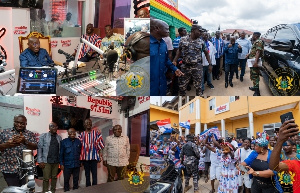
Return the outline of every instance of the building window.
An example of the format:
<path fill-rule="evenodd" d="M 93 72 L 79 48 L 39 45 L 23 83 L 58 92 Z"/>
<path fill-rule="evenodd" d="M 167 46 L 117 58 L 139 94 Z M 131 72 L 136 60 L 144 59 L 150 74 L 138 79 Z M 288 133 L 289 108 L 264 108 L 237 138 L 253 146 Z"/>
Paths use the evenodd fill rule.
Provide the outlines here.
<path fill-rule="evenodd" d="M 272 123 L 270 124 L 264 124 L 263 127 L 263 131 L 266 131 L 269 136 L 274 136 L 275 127 L 276 128 L 281 128 L 279 127 L 283 124 L 279 123 Z"/>
<path fill-rule="evenodd" d="M 84 12 L 83 8 L 86 2 L 82 1 L 71 1 L 63 0 L 57 1 L 55 0 L 43 1 L 43 9 L 38 9 L 30 8 L 30 32 L 39 32 L 45 36 L 58 37 L 81 37 L 81 25 L 83 18 Z"/>
<path fill-rule="evenodd" d="M 235 101 L 239 100 L 240 97 L 238 96 L 230 96 L 230 103 Z"/>
<path fill-rule="evenodd" d="M 193 113 L 194 106 L 194 102 L 192 102 L 189 106 L 189 113 Z"/>
<path fill-rule="evenodd" d="M 214 97 L 213 99 L 209 100 L 209 108 L 210 110 L 214 110 L 216 105 L 216 102 Z"/>
<path fill-rule="evenodd" d="M 149 156 L 149 149 L 150 145 L 149 141 L 150 137 L 150 121 L 149 110 L 142 112 L 132 116 L 128 118 L 128 135 L 130 142 L 130 144 L 138 144 L 140 147 L 140 156 Z"/>

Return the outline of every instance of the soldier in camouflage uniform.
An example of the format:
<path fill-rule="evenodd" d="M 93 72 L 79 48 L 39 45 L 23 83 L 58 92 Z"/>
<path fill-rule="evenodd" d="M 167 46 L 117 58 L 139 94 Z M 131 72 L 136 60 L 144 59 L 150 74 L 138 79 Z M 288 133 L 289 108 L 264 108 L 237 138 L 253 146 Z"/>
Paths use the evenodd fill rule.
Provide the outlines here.
<path fill-rule="evenodd" d="M 187 87 L 190 79 L 193 79 L 193 83 L 196 90 L 196 96 L 200 96 L 203 94 L 202 87 L 203 66 L 202 65 L 202 52 L 204 52 L 206 57 L 209 64 L 209 72 L 213 71 L 212 70 L 212 66 L 208 51 L 203 40 L 200 40 L 201 32 L 204 31 L 202 27 L 198 25 L 192 25 L 191 31 L 191 35 L 188 35 L 180 39 L 179 48 L 173 61 L 174 66 L 181 55 L 182 57 L 182 62 L 181 69 L 184 74 L 183 76 L 179 77 L 179 88 L 180 96 L 185 96 Z"/>
<path fill-rule="evenodd" d="M 198 191 L 198 167 L 200 156 L 200 154 L 196 144 L 194 142 L 194 137 L 191 135 L 187 135 L 187 143 L 183 145 L 183 146 L 180 153 L 180 158 L 181 162 L 185 167 L 187 172 L 185 178 L 185 185 L 184 192 L 186 192 L 193 186 L 189 186 L 189 181 L 191 176 L 193 175 L 194 192 L 197 193 Z"/>
<path fill-rule="evenodd" d="M 258 65 L 259 60 L 263 58 L 264 46 L 264 42 L 260 39 L 259 39 L 261 34 L 258 32 L 254 32 L 253 35 L 252 39 L 253 41 L 254 42 L 249 54 L 249 59 L 251 59 L 255 58 L 255 63 L 254 61 L 253 67 L 250 67 L 250 79 L 251 79 L 253 83 L 253 87 L 249 87 L 250 90 L 255 91 L 254 95 L 252 96 L 260 96 L 259 86 L 260 76 L 259 78 L 260 72 Z"/>

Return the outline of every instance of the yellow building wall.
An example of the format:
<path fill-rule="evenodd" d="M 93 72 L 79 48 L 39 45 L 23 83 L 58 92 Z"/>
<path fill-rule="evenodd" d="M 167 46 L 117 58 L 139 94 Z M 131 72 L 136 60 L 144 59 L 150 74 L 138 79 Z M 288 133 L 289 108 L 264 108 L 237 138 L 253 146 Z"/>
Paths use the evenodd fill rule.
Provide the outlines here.
<path fill-rule="evenodd" d="M 283 96 L 278 96 L 274 97 L 266 96 L 256 97 L 250 96 L 248 97 L 249 103 L 249 111 L 252 112 L 263 110 L 271 108 L 288 104 L 300 101 L 300 97 L 298 96 L 287 96 L 289 97 Z"/>
<path fill-rule="evenodd" d="M 295 109 L 290 109 L 282 111 L 275 112 L 270 114 L 260 115 L 258 115 L 254 116 L 254 134 L 257 132 L 262 132 L 263 130 L 263 125 L 266 124 L 275 123 L 279 123 L 281 122 L 280 117 L 280 115 L 291 111 L 292 112 L 296 123 L 299 124 L 300 124 L 300 116 L 299 109 L 297 108 Z"/>
<path fill-rule="evenodd" d="M 196 101 L 198 98 L 199 97 L 195 97 L 195 98 L 187 103 L 188 104 L 183 105 L 180 109 L 182 109 L 180 113 L 180 120 L 178 121 L 183 122 L 184 122 L 188 120 L 190 120 L 191 125 L 197 122 L 196 119 Z M 194 103 L 193 107 L 193 111 L 194 112 L 190 113 L 190 104 L 193 103 Z"/>
<path fill-rule="evenodd" d="M 221 133 L 221 125 L 220 120 L 225 119 L 225 127 L 229 134 L 234 134 L 236 137 L 236 129 L 243 128 L 249 128 L 248 112 L 253 112 L 254 116 L 253 120 L 254 124 L 254 133 L 263 131 L 263 124 L 280 123 L 280 115 L 288 112 L 292 111 L 297 124 L 300 124 L 300 114 L 299 105 L 300 97 L 253 97 L 241 96 L 239 100 L 230 103 L 229 111 L 215 115 L 215 110 L 209 110 L 209 100 L 215 97 L 210 97 L 206 99 L 200 97 L 200 106 L 201 128 L 201 133 L 204 129 L 204 124 L 207 123 L 207 129 L 217 125 Z M 294 103 L 298 102 L 296 108 L 260 115 L 256 114 L 255 112 L 269 109 Z M 182 121 L 191 120 L 192 125 L 197 121 L 195 120 L 196 114 L 194 105 L 194 111 L 191 115 L 189 112 L 189 103 L 182 107 Z M 216 99 L 216 107 L 224 104 L 229 102 L 230 100 L 229 96 L 217 96 Z M 229 119 L 237 116 L 245 116 L 247 117 L 234 120 Z M 198 97 L 193 100 L 193 102 L 198 99 Z"/>
<path fill-rule="evenodd" d="M 178 128 L 179 127 L 174 127 L 174 123 L 177 123 L 175 124 L 179 125 L 179 112 L 171 110 L 166 108 L 160 107 L 154 105 L 150 105 L 150 122 L 158 120 L 162 120 L 165 119 L 170 118 L 171 122 L 171 126 L 174 128 Z"/>
<path fill-rule="evenodd" d="M 204 110 L 204 112 L 206 115 L 206 119 L 201 122 L 208 123 L 213 122 L 228 118 L 244 115 L 249 113 L 248 112 L 247 97 L 245 96 L 241 96 L 239 100 L 235 101 L 230 103 L 229 102 L 230 100 L 229 96 L 219 96 L 214 98 L 216 98 L 216 107 L 229 103 L 229 108 L 229 111 L 224 112 L 216 115 L 215 113 L 215 109 L 211 110 L 209 108 L 209 100 L 210 100 L 215 97 L 210 97 L 206 100 L 208 101 Z M 201 115 L 202 117 L 202 112 Z"/>

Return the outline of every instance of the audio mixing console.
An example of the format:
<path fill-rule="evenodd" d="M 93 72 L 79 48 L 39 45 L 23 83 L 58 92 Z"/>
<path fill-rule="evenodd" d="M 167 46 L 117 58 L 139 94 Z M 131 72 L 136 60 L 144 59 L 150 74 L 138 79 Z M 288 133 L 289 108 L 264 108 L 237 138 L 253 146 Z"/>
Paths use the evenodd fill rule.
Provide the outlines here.
<path fill-rule="evenodd" d="M 67 90 L 77 96 L 108 96 L 115 95 L 115 90 L 116 90 L 115 86 L 107 81 L 106 77 L 102 74 L 101 74 L 99 70 L 94 70 L 92 71 L 76 75 L 59 80 L 59 86 Z"/>

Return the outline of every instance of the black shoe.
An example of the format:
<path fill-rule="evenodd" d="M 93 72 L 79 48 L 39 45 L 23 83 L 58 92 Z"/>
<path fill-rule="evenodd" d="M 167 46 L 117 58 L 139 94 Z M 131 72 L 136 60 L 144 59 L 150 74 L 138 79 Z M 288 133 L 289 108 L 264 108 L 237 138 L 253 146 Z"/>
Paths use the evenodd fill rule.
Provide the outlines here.
<path fill-rule="evenodd" d="M 228 83 L 225 83 L 225 88 L 229 87 L 228 86 Z"/>
<path fill-rule="evenodd" d="M 240 81 L 243 82 L 243 78 L 244 77 L 240 76 Z"/>
<path fill-rule="evenodd" d="M 229 83 L 231 87 L 233 87 L 233 83 L 231 82 Z"/>
<path fill-rule="evenodd" d="M 255 88 L 253 87 L 249 87 L 249 90 L 254 91 L 255 91 Z"/>
<path fill-rule="evenodd" d="M 214 86 L 211 84 L 210 84 L 207 86 L 211 89 L 214 89 Z"/>
<path fill-rule="evenodd" d="M 188 85 L 187 87 L 187 91 L 190 91 L 191 90 L 191 86 Z"/>
<path fill-rule="evenodd" d="M 236 75 L 236 79 L 239 79 L 239 77 L 240 76 Z"/>
<path fill-rule="evenodd" d="M 215 80 L 215 77 L 213 75 L 213 80 Z"/>
<path fill-rule="evenodd" d="M 255 94 L 254 92 L 253 96 L 261 96 L 260 93 L 259 89 L 257 89 L 259 88 L 255 89 Z"/>
<path fill-rule="evenodd" d="M 216 79 L 219 80 L 219 76 L 218 75 Z"/>

